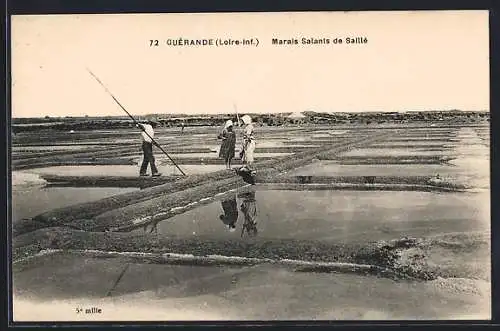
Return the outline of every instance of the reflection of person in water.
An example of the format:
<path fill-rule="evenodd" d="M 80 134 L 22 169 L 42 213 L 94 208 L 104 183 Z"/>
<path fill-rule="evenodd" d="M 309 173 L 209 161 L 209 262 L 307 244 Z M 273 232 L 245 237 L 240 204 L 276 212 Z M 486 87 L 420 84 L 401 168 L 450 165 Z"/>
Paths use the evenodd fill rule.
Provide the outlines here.
<path fill-rule="evenodd" d="M 226 200 L 222 201 L 221 203 L 224 213 L 224 214 L 219 216 L 220 220 L 226 225 L 231 232 L 235 231 L 236 227 L 236 223 L 238 218 L 238 211 L 236 197 Z"/>
<path fill-rule="evenodd" d="M 257 224 L 256 220 L 257 216 L 257 209 L 255 195 L 255 191 L 244 193 L 239 196 L 243 199 L 240 209 L 243 212 L 245 220 L 243 226 L 241 235 L 242 237 L 245 231 L 251 236 L 257 236 Z"/>
<path fill-rule="evenodd" d="M 155 222 L 149 223 L 144 225 L 143 228 L 144 232 L 152 234 L 150 233 L 158 234 L 158 229 L 157 227 L 159 222 L 157 221 Z"/>

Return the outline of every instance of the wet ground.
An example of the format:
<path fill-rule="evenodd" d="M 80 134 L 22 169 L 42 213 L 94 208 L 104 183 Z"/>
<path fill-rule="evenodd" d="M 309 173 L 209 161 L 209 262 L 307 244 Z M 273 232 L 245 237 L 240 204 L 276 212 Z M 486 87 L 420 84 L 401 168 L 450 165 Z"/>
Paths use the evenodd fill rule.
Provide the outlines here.
<path fill-rule="evenodd" d="M 113 234 L 88 234 L 82 237 L 95 238 L 79 244 L 79 233 L 69 230 L 68 237 L 42 233 L 21 235 L 18 243 L 26 242 L 27 238 L 49 238 L 33 242 L 48 254 L 26 256 L 14 264 L 14 317 L 19 320 L 118 320 L 254 319 L 486 319 L 490 317 L 489 239 L 490 219 L 488 130 L 484 128 L 463 127 L 416 129 L 393 128 L 380 130 L 374 127 L 367 130 L 314 128 L 262 129 L 270 138 L 258 146 L 269 148 L 285 146 L 298 148 L 295 154 L 303 151 L 349 143 L 359 138 L 374 136 L 372 142 L 334 153 L 332 160 L 314 160 L 288 170 L 285 176 L 422 176 L 431 178 L 437 175 L 454 182 L 468 182 L 468 191 L 443 193 L 411 191 L 308 190 L 306 185 L 299 191 L 256 187 L 250 191 L 242 186 L 229 191 L 219 184 L 224 177 L 213 182 L 220 192 L 216 197 L 203 202 L 204 194 L 195 199 L 201 202 L 172 217 L 134 229 L 127 240 Z M 36 174 L 61 174 L 79 176 L 134 176 L 139 165 L 107 166 L 68 166 L 30 169 L 13 174 L 13 205 L 14 219 L 33 217 L 43 211 L 108 197 L 118 200 L 125 193 L 138 189 L 99 188 L 47 188 Z M 327 272 L 321 269 L 301 269 L 265 260 L 271 256 L 283 262 L 294 252 L 302 259 L 292 263 L 309 264 L 308 257 L 321 256 L 317 249 L 334 249 L 346 245 L 357 254 L 368 254 L 362 260 L 373 267 L 384 266 L 420 275 L 423 269 L 433 276 L 414 279 L 403 275 L 397 279 L 360 273 Z M 333 158 L 346 156 L 379 158 L 406 156 L 447 156 L 450 160 L 442 164 L 342 165 Z M 145 256 L 143 262 L 126 256 L 148 252 L 164 252 L 165 247 L 176 247 L 180 250 L 168 253 L 183 254 L 192 251 L 188 243 L 196 243 L 196 256 L 185 255 L 188 261 L 205 260 L 210 251 L 217 250 L 216 265 L 176 265 Z M 186 152 L 185 157 L 217 157 L 217 141 L 207 128 L 199 128 L 181 142 L 183 146 L 195 145 L 214 149 L 211 153 Z M 206 174 L 207 178 L 223 167 L 219 165 L 183 165 L 189 174 Z M 133 142 L 136 138 L 127 130 L 120 132 L 98 132 L 101 136 L 109 135 L 114 142 Z M 223 252 L 238 252 L 240 258 L 250 257 L 260 259 L 256 264 L 236 266 L 227 262 L 235 257 Z M 104 313 L 92 316 L 73 312 L 79 306 L 101 308 Z M 164 140 L 180 143 L 179 132 L 160 130 Z M 117 217 L 126 219 L 132 210 L 148 204 L 131 202 Z M 387 242 L 408 240 L 413 244 L 388 250 Z M 162 212 L 161 197 L 147 210 Z M 291 153 L 260 153 L 272 157 L 295 157 Z M 160 165 L 160 172 L 173 172 L 171 165 Z M 93 141 L 92 134 L 84 134 L 79 142 Z M 121 255 L 105 255 L 119 247 Z M 165 199 L 178 193 L 173 190 L 165 192 Z M 374 137 L 383 130 L 385 135 L 381 140 Z M 88 252 L 83 255 L 78 250 L 83 248 Z"/>
<path fill-rule="evenodd" d="M 137 188 L 95 187 L 75 188 L 77 187 L 47 187 L 45 181 L 39 177 L 36 173 L 12 172 L 12 221 L 15 222 L 21 219 L 31 218 L 41 213 L 54 209 L 69 206 L 80 203 L 100 200 L 100 199 L 124 193 L 138 190 Z"/>

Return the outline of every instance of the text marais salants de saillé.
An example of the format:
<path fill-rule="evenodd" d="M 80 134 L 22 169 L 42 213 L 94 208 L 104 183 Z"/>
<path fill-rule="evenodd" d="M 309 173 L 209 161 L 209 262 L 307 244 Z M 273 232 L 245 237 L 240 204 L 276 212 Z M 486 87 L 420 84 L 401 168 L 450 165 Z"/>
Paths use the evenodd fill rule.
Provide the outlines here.
<path fill-rule="evenodd" d="M 368 37 L 356 37 L 336 38 L 330 39 L 332 38 L 309 38 L 303 37 L 301 38 L 292 38 L 286 39 L 272 38 L 272 45 L 296 45 L 300 44 L 307 45 L 317 44 L 318 45 L 325 44 L 323 45 L 334 44 L 364 44 L 368 43 Z"/>

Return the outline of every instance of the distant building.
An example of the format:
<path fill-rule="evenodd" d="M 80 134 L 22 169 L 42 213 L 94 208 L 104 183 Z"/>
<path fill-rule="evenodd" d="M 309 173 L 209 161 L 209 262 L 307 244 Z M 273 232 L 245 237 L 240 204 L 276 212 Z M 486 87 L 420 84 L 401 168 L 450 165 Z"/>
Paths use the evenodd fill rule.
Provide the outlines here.
<path fill-rule="evenodd" d="M 300 124 L 304 123 L 307 117 L 303 113 L 299 112 L 295 112 L 297 113 L 293 113 L 287 117 L 289 122 L 295 124 Z"/>

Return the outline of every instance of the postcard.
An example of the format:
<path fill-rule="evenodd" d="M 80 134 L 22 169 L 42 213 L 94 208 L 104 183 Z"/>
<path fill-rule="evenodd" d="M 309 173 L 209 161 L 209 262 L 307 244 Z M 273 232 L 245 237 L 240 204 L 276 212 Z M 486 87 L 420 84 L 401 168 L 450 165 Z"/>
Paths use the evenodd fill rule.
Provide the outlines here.
<path fill-rule="evenodd" d="M 12 315 L 15 322 L 187 321 L 366 320 L 486 320 L 491 319 L 489 33 L 488 11 L 370 11 L 362 12 L 272 12 L 248 13 L 16 15 L 11 18 L 12 119 L 10 124 L 12 259 Z"/>

